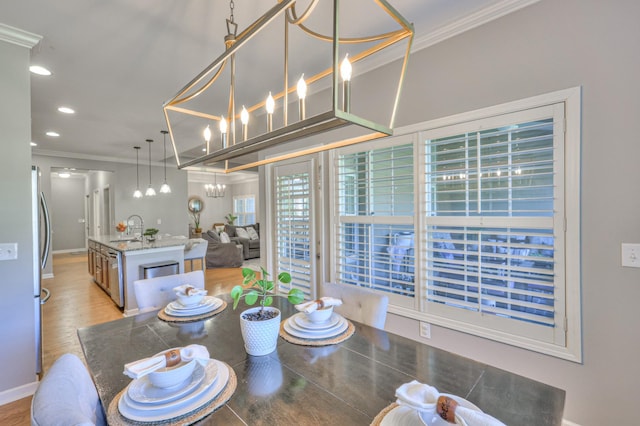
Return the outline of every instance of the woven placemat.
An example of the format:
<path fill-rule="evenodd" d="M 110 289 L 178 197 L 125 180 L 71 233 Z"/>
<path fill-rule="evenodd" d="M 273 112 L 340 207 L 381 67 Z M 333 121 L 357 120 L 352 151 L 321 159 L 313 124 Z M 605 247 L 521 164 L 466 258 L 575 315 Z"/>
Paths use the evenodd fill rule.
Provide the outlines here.
<path fill-rule="evenodd" d="M 294 336 L 284 330 L 284 320 L 281 324 L 279 334 L 283 339 L 290 343 L 306 346 L 325 346 L 340 343 L 351 337 L 355 331 L 355 326 L 348 320 L 346 320 L 348 324 L 347 329 L 341 334 L 325 339 L 307 339 Z"/>
<path fill-rule="evenodd" d="M 237 385 L 237 377 L 233 369 L 226 363 L 220 361 L 229 371 L 229 378 L 225 387 L 214 399 L 193 411 L 184 415 L 163 421 L 145 422 L 134 421 L 126 418 L 119 412 L 118 403 L 124 392 L 127 392 L 127 387 L 117 394 L 113 399 L 109 405 L 107 413 L 107 421 L 110 426 L 151 425 L 149 424 L 160 425 L 190 425 L 202 419 L 224 405 L 232 396 L 236 389 Z"/>
<path fill-rule="evenodd" d="M 390 412 L 395 408 L 398 407 L 398 403 L 392 403 L 386 407 L 378 413 L 376 417 L 372 420 L 371 426 L 379 426 L 386 415 Z"/>
<path fill-rule="evenodd" d="M 204 313 L 199 315 L 189 316 L 175 316 L 167 314 L 163 308 L 158 312 L 158 318 L 166 322 L 177 323 L 185 323 L 199 321 L 210 318 L 218 314 L 223 311 L 227 307 L 227 303 L 222 299 L 222 305 L 218 308 L 212 311 Z"/>

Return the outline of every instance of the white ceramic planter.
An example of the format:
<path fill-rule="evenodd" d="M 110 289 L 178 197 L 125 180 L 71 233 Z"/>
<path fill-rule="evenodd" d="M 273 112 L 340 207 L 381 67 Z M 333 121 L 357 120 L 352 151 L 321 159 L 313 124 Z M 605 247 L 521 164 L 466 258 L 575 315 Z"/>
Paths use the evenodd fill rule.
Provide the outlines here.
<path fill-rule="evenodd" d="M 249 355 L 258 356 L 266 355 L 272 352 L 276 349 L 279 333 L 281 314 L 277 308 L 269 307 L 263 309 L 277 312 L 277 316 L 271 319 L 263 321 L 248 321 L 243 318 L 244 314 L 255 312 L 261 309 L 260 307 L 246 309 L 240 316 L 241 331 L 245 344 L 245 350 Z"/>

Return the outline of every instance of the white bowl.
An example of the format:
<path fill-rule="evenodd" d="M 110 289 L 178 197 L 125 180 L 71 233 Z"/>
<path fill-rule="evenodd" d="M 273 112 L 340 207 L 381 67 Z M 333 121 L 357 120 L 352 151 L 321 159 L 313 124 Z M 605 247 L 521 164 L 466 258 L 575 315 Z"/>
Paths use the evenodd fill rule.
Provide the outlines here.
<path fill-rule="evenodd" d="M 207 293 L 203 291 L 195 294 L 187 295 L 183 293 L 176 293 L 178 303 L 186 307 L 195 306 L 201 303 L 203 299 L 206 294 Z"/>
<path fill-rule="evenodd" d="M 333 312 L 333 306 L 329 306 L 306 314 L 309 320 L 314 323 L 321 323 L 327 321 L 331 316 Z"/>
<path fill-rule="evenodd" d="M 182 361 L 175 366 L 162 368 L 148 374 L 149 380 L 153 386 L 160 388 L 169 388 L 183 383 L 186 379 L 192 375 L 196 365 L 196 360 L 193 360 L 185 362 Z"/>

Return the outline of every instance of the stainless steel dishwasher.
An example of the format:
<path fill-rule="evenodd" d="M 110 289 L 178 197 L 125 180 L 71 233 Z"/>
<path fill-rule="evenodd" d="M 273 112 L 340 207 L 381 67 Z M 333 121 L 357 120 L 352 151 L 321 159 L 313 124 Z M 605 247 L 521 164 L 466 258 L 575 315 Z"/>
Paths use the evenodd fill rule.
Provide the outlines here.
<path fill-rule="evenodd" d="M 124 307 L 123 283 L 122 260 L 122 256 L 121 252 L 113 250 L 109 250 L 107 254 L 108 262 L 108 278 L 110 286 L 110 295 L 114 302 L 120 307 Z"/>

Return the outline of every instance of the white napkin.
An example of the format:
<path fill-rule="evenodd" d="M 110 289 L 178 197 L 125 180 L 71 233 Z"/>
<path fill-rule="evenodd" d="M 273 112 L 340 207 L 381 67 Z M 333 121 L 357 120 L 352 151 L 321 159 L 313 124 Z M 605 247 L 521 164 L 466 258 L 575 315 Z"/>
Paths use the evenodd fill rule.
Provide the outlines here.
<path fill-rule="evenodd" d="M 164 354 L 156 356 L 147 358 L 125 364 L 123 373 L 133 379 L 138 379 L 148 374 L 166 366 L 166 359 Z M 195 359 L 199 363 L 204 366 L 206 365 L 210 357 L 208 350 L 205 346 L 193 344 L 179 349 L 181 360 L 187 362 Z"/>
<path fill-rule="evenodd" d="M 173 288 L 173 291 L 177 294 L 186 295 L 186 291 L 188 288 L 192 288 L 194 290 L 189 294 L 191 295 L 202 294 L 206 295 L 208 290 L 195 288 L 193 285 L 187 284 L 185 284 L 180 286 Z"/>
<path fill-rule="evenodd" d="M 418 411 L 426 411 L 435 412 L 437 400 L 440 395 L 436 388 L 419 382 L 414 380 L 399 387 L 396 391 L 397 404 L 410 407 Z M 502 422 L 483 412 L 474 410 L 458 405 L 455 410 L 456 422 L 470 426 L 505 426 Z"/>
<path fill-rule="evenodd" d="M 295 305 L 295 308 L 299 311 L 307 313 L 311 313 L 315 311 L 321 307 L 321 303 L 323 307 L 336 306 L 340 306 L 343 300 L 330 297 L 322 297 L 322 298 L 315 300 Z"/>

